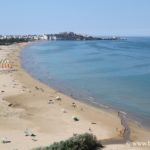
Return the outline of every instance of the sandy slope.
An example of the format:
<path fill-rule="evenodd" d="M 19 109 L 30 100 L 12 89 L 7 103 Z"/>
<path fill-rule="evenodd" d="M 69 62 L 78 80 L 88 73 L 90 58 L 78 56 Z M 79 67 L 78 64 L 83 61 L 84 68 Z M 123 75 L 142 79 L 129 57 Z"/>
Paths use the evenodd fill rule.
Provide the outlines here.
<path fill-rule="evenodd" d="M 27 44 L 17 44 L 9 46 L 0 46 L 0 59 L 9 58 L 10 61 L 14 62 L 15 66 L 13 67 L 14 71 L 0 71 L 0 140 L 6 137 L 11 143 L 4 144 L 0 142 L 0 150 L 28 150 L 34 147 L 40 146 L 44 146 L 48 145 L 53 142 L 63 140 L 71 136 L 75 133 L 83 133 L 88 132 L 92 133 L 97 136 L 100 140 L 112 138 L 116 138 L 121 139 L 120 132 L 123 128 L 118 117 L 114 112 L 110 113 L 79 102 L 59 92 L 52 89 L 29 76 L 20 66 L 19 58 L 20 50 Z M 132 138 L 135 140 L 147 140 L 149 137 L 149 132 L 142 129 L 141 128 L 140 133 L 137 132 L 138 128 L 134 126 L 134 131 L 132 134 Z M 105 147 L 108 149 L 112 149 L 116 150 L 119 146 L 122 149 L 127 149 L 127 145 L 110 145 Z M 26 129 L 32 133 L 36 134 L 36 137 L 26 136 L 24 132 Z M 72 116 L 77 116 L 80 120 L 77 122 L 73 121 Z M 72 105 L 73 101 L 77 107 L 74 108 Z M 56 100 L 57 96 L 61 97 L 61 100 Z M 139 139 L 139 134 L 141 135 Z"/>

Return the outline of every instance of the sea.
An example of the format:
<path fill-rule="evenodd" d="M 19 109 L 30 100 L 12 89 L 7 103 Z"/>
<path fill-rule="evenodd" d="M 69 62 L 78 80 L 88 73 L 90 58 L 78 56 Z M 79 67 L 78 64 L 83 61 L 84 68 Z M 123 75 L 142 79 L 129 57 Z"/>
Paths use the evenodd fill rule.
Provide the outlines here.
<path fill-rule="evenodd" d="M 31 44 L 24 48 L 21 53 L 22 65 L 25 70 L 32 76 L 35 78 L 59 91 L 85 102 L 109 109 L 126 112 L 125 113 L 140 124 L 150 128 L 150 37 L 126 37 L 125 39 L 115 40 L 84 41 L 42 41 Z"/>

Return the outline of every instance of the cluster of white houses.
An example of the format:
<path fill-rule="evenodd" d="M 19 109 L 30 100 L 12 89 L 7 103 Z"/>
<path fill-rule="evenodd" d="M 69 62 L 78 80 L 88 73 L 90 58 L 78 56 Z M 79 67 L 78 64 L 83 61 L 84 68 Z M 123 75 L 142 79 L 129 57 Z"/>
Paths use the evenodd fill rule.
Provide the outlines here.
<path fill-rule="evenodd" d="M 49 40 L 53 39 L 53 40 L 57 37 L 50 37 L 49 39 L 49 36 L 45 34 L 41 35 L 0 35 L 0 39 L 2 40 L 3 39 L 24 39 L 37 40 Z"/>
<path fill-rule="evenodd" d="M 96 37 L 85 35 L 78 34 L 71 32 L 61 32 L 63 33 L 53 34 L 48 34 L 36 35 L 38 34 L 32 35 L 0 35 L 0 40 L 9 39 L 21 39 L 34 41 L 35 40 L 117 40 L 121 38 L 117 37 Z"/>

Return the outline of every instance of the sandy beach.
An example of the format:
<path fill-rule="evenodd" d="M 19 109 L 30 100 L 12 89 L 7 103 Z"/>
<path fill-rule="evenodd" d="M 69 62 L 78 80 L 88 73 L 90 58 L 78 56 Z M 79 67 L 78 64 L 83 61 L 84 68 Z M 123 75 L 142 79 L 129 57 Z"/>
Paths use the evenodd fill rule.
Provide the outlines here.
<path fill-rule="evenodd" d="M 108 150 L 131 149 L 139 149 L 142 147 L 131 146 L 127 144 L 123 143 L 118 144 L 112 141 L 123 141 L 124 132 L 125 130 L 122 124 L 117 112 L 108 112 L 102 109 L 96 108 L 65 95 L 32 78 L 21 66 L 20 59 L 20 52 L 23 47 L 27 45 L 27 43 L 23 43 L 21 44 L 16 44 L 8 46 L 0 46 L 0 60 L 6 58 L 11 61 L 14 65 L 12 70 L 8 69 L 1 69 L 0 72 L 0 142 L 4 139 L 10 141 L 10 143 L 0 143 L 0 150 L 29 150 L 36 147 L 49 145 L 54 142 L 64 140 L 70 137 L 74 134 L 85 133 L 85 132 L 92 133 L 97 136 L 97 138 L 106 144 L 104 149 Z M 133 123 L 128 123 L 130 130 L 130 140 L 136 142 L 147 142 L 150 138 L 149 133 L 149 129 L 146 129 L 132 122 Z M 35 136 L 26 136 L 26 132 L 32 132 Z M 80 121 L 73 121 L 73 116 L 77 117 Z M 146 146 L 141 149 L 144 149 L 150 149 L 150 147 Z"/>

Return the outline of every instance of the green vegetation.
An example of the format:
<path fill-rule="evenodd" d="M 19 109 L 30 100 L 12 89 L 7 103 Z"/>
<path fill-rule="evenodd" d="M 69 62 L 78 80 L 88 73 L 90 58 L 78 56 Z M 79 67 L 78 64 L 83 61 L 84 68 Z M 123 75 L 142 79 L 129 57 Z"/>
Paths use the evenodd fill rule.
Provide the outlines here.
<path fill-rule="evenodd" d="M 18 38 L 11 38 L 9 39 L 0 39 L 0 45 L 10 45 L 15 43 L 28 42 L 29 40 L 30 39 Z"/>
<path fill-rule="evenodd" d="M 49 146 L 41 148 L 36 148 L 33 150 L 95 150 L 99 149 L 99 150 L 103 147 L 101 143 L 97 140 L 95 136 L 91 134 L 85 133 L 86 134 L 77 135 L 72 137 L 65 141 L 57 142 L 56 142 Z"/>

